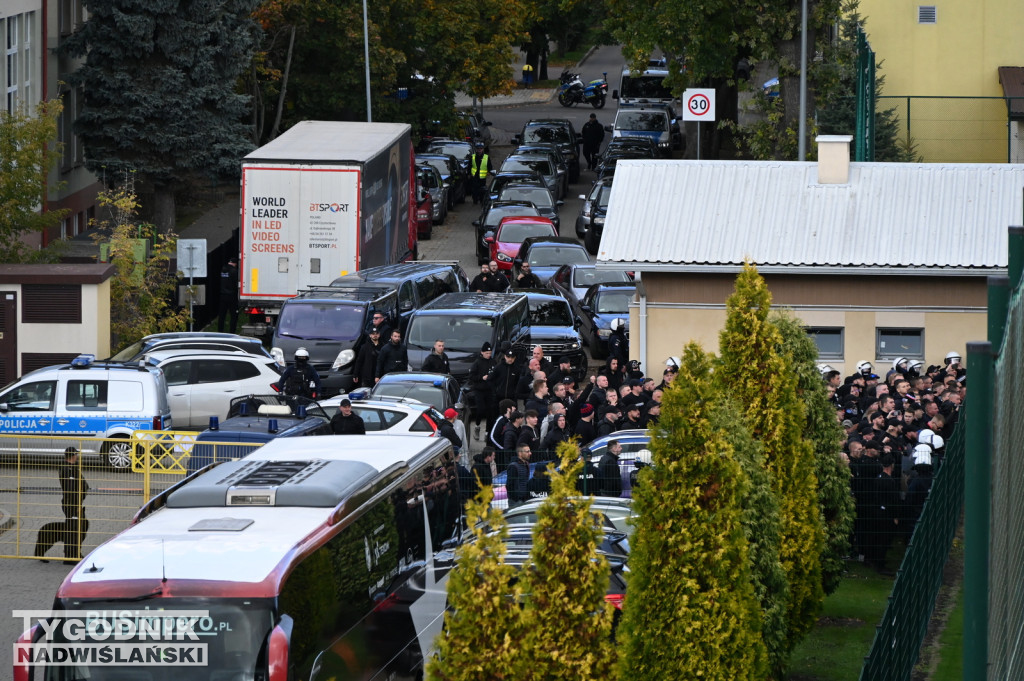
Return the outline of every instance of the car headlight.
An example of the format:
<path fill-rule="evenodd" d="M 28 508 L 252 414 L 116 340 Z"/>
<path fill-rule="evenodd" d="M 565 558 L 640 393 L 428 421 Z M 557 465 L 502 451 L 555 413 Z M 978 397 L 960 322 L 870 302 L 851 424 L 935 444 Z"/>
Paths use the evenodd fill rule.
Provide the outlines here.
<path fill-rule="evenodd" d="M 497 253 L 496 260 L 503 262 L 507 262 L 511 263 L 514 259 L 512 257 L 504 253 Z"/>
<path fill-rule="evenodd" d="M 667 148 L 671 145 L 670 144 L 669 142 L 659 142 L 658 145 L 661 148 Z"/>
<path fill-rule="evenodd" d="M 332 369 L 338 369 L 352 362 L 356 356 L 352 349 L 345 349 L 338 354 L 332 365 Z"/>
<path fill-rule="evenodd" d="M 605 217 L 595 217 L 593 220 L 594 224 L 599 225 L 603 225 L 605 221 Z"/>
<path fill-rule="evenodd" d="M 582 348 L 582 341 L 578 338 L 573 341 L 573 348 L 578 349 Z"/>
<path fill-rule="evenodd" d="M 611 334 L 611 329 L 598 329 L 597 332 L 598 337 L 603 340 L 607 340 Z"/>

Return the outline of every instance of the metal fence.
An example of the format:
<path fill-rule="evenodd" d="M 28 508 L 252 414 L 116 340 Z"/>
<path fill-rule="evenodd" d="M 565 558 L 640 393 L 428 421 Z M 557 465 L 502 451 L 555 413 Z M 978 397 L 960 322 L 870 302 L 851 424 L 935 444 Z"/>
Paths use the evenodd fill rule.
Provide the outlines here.
<path fill-rule="evenodd" d="M 36 436 L 0 436 L 0 558 L 39 558 L 72 562 L 78 559 L 77 551 L 64 551 L 65 544 L 80 544 L 82 556 L 127 527 L 142 504 L 202 465 L 225 458 L 235 458 L 260 445 L 203 442 L 199 447 L 194 445 L 195 433 L 138 431 L 131 440 L 73 439 L 63 437 L 58 440 Z M 88 523 L 70 522 L 62 502 L 62 490 L 59 478 L 64 461 L 63 451 L 72 445 L 83 452 L 73 467 L 88 487 L 82 505 L 82 514 Z M 101 452 L 126 443 L 131 444 L 131 464 L 115 468 Z M 37 548 L 46 552 L 37 556 Z M 202 459 L 192 460 L 197 453 Z"/>
<path fill-rule="evenodd" d="M 1021 122 L 1010 120 L 1010 109 L 1019 109 L 1024 103 L 1018 98 L 996 97 L 896 96 L 879 96 L 876 101 L 876 112 L 894 109 L 903 133 L 915 142 L 917 153 L 927 162 L 1018 163 L 1024 161 L 1022 150 Z"/>

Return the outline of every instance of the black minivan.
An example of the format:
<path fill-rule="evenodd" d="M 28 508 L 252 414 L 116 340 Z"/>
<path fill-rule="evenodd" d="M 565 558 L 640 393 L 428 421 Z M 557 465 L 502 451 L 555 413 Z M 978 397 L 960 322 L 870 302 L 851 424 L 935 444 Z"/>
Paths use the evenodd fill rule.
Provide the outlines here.
<path fill-rule="evenodd" d="M 531 339 L 530 312 L 527 296 L 515 293 L 482 293 L 464 292 L 445 294 L 412 314 L 406 337 L 410 369 L 420 370 L 435 341 L 444 339 L 452 375 L 462 383 L 468 377 L 471 366 L 485 341 L 490 343 L 496 355 L 505 342 L 510 345 L 520 360 L 530 353 Z"/>
<path fill-rule="evenodd" d="M 415 310 L 423 307 L 438 297 L 447 293 L 461 292 L 469 290 L 469 281 L 465 273 L 457 261 L 418 261 L 372 267 L 335 279 L 330 286 L 349 286 L 369 284 L 389 287 L 397 292 L 397 321 L 392 319 L 392 327 L 400 330 L 404 337 L 411 313 Z"/>
<path fill-rule="evenodd" d="M 320 287 L 304 291 L 284 303 L 273 333 L 271 354 L 280 362 L 293 363 L 295 352 L 302 346 L 309 352 L 311 364 L 319 374 L 325 396 L 353 389 L 353 366 L 359 346 L 366 338 L 374 312 L 382 312 L 393 326 L 397 311 L 397 295 L 393 288 L 384 284 L 364 284 Z"/>

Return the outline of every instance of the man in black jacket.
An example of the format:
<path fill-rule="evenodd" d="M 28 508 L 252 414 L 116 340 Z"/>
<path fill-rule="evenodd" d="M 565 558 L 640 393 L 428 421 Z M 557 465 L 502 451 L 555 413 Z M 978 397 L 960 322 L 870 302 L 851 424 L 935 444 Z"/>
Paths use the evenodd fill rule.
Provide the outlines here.
<path fill-rule="evenodd" d="M 470 284 L 469 290 L 473 292 L 484 293 L 491 291 L 492 277 L 488 264 L 482 264 L 480 273 L 474 278 Z"/>
<path fill-rule="evenodd" d="M 490 380 L 497 400 L 509 399 L 513 401 L 517 399 L 516 389 L 520 379 L 521 371 L 516 362 L 515 354 L 510 347 L 505 352 L 502 360 L 498 362 L 493 371 Z"/>
<path fill-rule="evenodd" d="M 583 125 L 581 129 L 581 135 L 583 139 L 583 154 L 588 164 L 588 170 L 594 170 L 599 159 L 600 146 L 603 140 L 605 131 L 603 127 L 598 120 L 596 114 L 591 113 L 588 122 Z"/>
<path fill-rule="evenodd" d="M 455 431 L 454 422 L 458 417 L 458 412 L 454 409 L 449 407 L 444 413 L 444 418 L 439 425 L 438 431 L 439 435 L 447 438 L 453 445 L 457 452 L 461 450 L 463 443 L 461 439 Z"/>
<path fill-rule="evenodd" d="M 218 332 L 224 331 L 226 317 L 230 316 L 230 325 L 227 332 L 234 333 L 237 327 L 239 282 L 237 257 L 232 256 L 221 270 L 220 279 L 219 311 L 218 318 Z"/>
<path fill-rule="evenodd" d="M 372 388 L 375 382 L 377 362 L 381 346 L 379 329 L 375 327 L 369 331 L 369 339 L 361 345 L 353 369 L 353 382 L 360 387 Z"/>
<path fill-rule="evenodd" d="M 474 439 L 480 439 L 480 424 L 483 419 L 489 432 L 496 416 L 496 403 L 491 378 L 491 372 L 494 366 L 492 358 L 492 348 L 490 342 L 484 342 L 480 352 L 471 365 L 468 380 L 472 402 L 472 414 L 474 422 Z"/>
<path fill-rule="evenodd" d="M 608 447 L 598 463 L 599 487 L 598 496 L 620 497 L 622 490 L 621 475 L 619 463 L 619 456 L 622 450 L 621 444 L 616 440 L 609 440 Z"/>
<path fill-rule="evenodd" d="M 408 370 L 408 357 L 406 348 L 401 343 L 401 332 L 395 329 L 391 333 L 390 340 L 380 351 L 378 358 L 375 381 L 379 381 L 381 377 L 388 373 L 406 371 Z"/>
<path fill-rule="evenodd" d="M 357 414 L 353 413 L 351 402 L 348 398 L 340 400 L 339 411 L 332 418 L 330 424 L 333 433 L 338 435 L 353 434 L 365 434 L 365 424 L 363 419 Z"/>
<path fill-rule="evenodd" d="M 520 271 L 515 280 L 514 286 L 518 289 L 538 289 L 542 288 L 542 284 L 539 278 L 532 272 L 530 263 L 524 261 L 520 267 Z"/>
<path fill-rule="evenodd" d="M 529 445 L 523 444 L 517 448 L 517 457 L 508 467 L 506 486 L 510 508 L 521 504 L 529 499 L 528 485 L 530 473 L 530 465 L 531 451 Z"/>
<path fill-rule="evenodd" d="M 574 435 L 579 437 L 581 444 L 585 445 L 596 439 L 597 434 L 593 424 L 594 415 L 595 411 L 593 405 L 585 403 L 580 406 L 579 412 L 580 417 L 573 430 Z"/>
<path fill-rule="evenodd" d="M 451 374 L 449 359 L 447 355 L 444 351 L 445 347 L 445 342 L 439 338 L 434 344 L 432 351 L 424 361 L 421 370 L 425 372 Z"/>
<path fill-rule="evenodd" d="M 64 455 L 65 461 L 58 469 L 59 483 L 62 491 L 61 506 L 66 521 L 47 523 L 41 527 L 38 534 L 34 554 L 42 562 L 48 562 L 42 556 L 57 542 L 64 542 L 64 558 L 81 559 L 81 542 L 88 530 L 89 523 L 84 514 L 84 498 L 90 487 L 82 476 L 78 462 L 79 450 L 73 446 L 65 449 Z"/>
<path fill-rule="evenodd" d="M 607 406 L 602 408 L 600 422 L 596 425 L 597 436 L 601 437 L 609 435 L 619 429 L 616 424 L 621 414 L 620 409 L 616 406 Z"/>

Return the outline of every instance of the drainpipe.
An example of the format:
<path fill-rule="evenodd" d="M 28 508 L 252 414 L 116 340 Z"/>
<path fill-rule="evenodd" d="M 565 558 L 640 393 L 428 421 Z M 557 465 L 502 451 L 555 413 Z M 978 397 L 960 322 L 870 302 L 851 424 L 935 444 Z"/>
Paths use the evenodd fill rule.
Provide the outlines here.
<path fill-rule="evenodd" d="M 638 336 L 639 360 L 641 363 L 642 371 L 647 375 L 651 375 L 647 363 L 647 326 L 648 318 L 646 289 L 640 272 L 637 272 L 635 279 L 639 300 Z"/>

